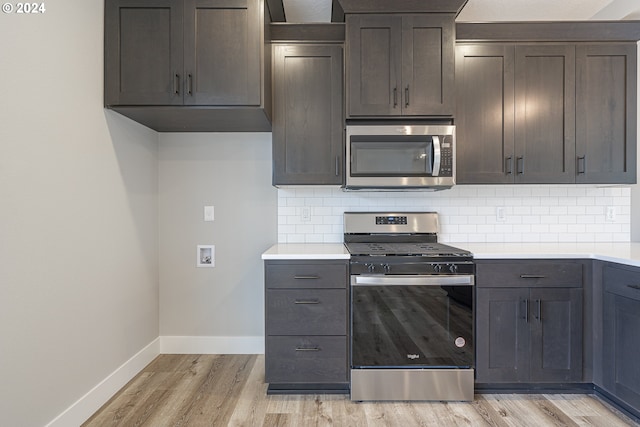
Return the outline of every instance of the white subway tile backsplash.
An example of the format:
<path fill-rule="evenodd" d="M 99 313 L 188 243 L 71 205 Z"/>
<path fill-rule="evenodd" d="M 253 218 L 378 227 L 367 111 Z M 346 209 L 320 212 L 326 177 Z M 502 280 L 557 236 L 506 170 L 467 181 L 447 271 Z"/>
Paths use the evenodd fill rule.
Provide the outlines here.
<path fill-rule="evenodd" d="M 440 214 L 440 242 L 630 242 L 630 218 L 631 192 L 629 187 L 606 187 L 571 185 L 528 186 L 524 185 L 457 186 L 449 190 L 438 192 L 346 192 L 335 188 L 299 188 L 278 190 L 278 243 L 309 243 L 313 242 L 336 243 L 342 241 L 343 213 L 347 211 L 434 211 Z M 616 215 L 614 222 L 606 221 L 605 212 L 607 206 L 614 207 Z M 497 207 L 504 208 L 505 220 L 497 220 Z M 303 219 L 303 207 L 309 208 L 310 219 Z"/>

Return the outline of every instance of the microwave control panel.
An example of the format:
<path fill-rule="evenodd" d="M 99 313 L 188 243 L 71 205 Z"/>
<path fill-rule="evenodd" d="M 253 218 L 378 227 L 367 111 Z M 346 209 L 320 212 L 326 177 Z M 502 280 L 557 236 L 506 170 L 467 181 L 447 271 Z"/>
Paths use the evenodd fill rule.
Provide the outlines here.
<path fill-rule="evenodd" d="M 453 147 L 450 136 L 445 136 L 441 138 L 443 141 L 440 148 L 441 160 L 439 175 L 437 176 L 442 176 L 449 177 L 453 176 Z"/>

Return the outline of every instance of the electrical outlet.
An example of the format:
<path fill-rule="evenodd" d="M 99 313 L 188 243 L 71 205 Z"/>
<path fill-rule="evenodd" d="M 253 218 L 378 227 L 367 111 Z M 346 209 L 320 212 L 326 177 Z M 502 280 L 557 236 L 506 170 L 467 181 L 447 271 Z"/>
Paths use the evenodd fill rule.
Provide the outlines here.
<path fill-rule="evenodd" d="M 304 207 L 302 208 L 301 217 L 302 221 L 310 221 L 311 219 L 311 214 L 310 207 Z"/>
<path fill-rule="evenodd" d="M 496 210 L 496 220 L 502 222 L 506 221 L 506 212 L 504 207 L 497 207 Z"/>
<path fill-rule="evenodd" d="M 608 206 L 607 205 L 606 210 L 605 218 L 607 222 L 614 222 L 616 218 L 616 214 L 615 207 L 613 206 Z"/>

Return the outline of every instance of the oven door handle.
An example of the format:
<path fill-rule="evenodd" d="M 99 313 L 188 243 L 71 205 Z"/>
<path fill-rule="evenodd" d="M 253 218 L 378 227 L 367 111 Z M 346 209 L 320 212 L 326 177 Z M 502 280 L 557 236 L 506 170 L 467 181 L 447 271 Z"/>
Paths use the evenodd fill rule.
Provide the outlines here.
<path fill-rule="evenodd" d="M 474 275 L 459 275 L 443 276 L 435 275 L 431 276 L 427 275 L 408 275 L 404 276 L 395 275 L 379 276 L 353 275 L 351 282 L 351 286 L 440 286 L 475 285 Z"/>

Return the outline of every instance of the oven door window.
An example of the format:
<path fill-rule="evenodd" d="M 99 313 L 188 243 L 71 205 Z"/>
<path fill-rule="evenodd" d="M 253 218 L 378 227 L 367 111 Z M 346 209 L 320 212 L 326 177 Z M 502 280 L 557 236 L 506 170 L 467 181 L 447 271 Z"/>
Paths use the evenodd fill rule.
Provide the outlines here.
<path fill-rule="evenodd" d="M 473 368 L 474 353 L 473 332 L 473 286 L 352 286 L 352 364 L 354 368 L 380 367 L 395 368 L 421 366 L 427 368 Z"/>
<path fill-rule="evenodd" d="M 389 177 L 398 176 L 402 177 L 409 176 L 431 176 L 433 171 L 433 146 L 431 137 L 419 136 L 388 137 L 366 136 L 352 136 L 350 141 L 351 161 L 351 176 L 385 176 Z"/>

